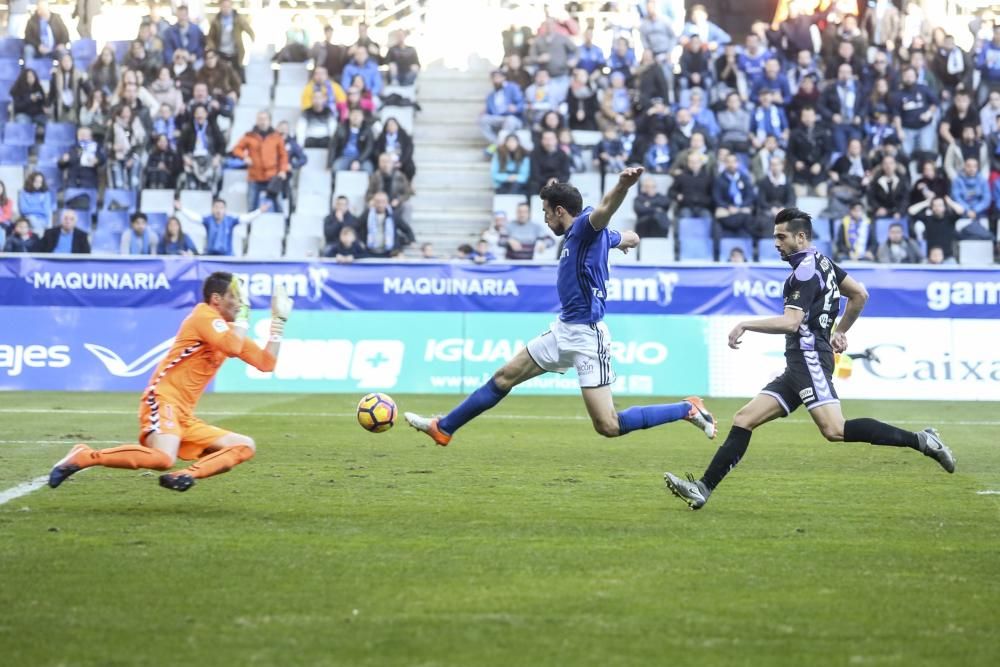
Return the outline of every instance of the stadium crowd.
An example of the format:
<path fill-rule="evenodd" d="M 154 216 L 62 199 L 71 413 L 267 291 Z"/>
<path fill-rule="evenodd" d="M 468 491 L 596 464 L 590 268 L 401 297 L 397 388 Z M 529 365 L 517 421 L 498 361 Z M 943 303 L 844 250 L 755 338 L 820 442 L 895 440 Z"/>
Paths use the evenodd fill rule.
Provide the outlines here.
<path fill-rule="evenodd" d="M 494 72 L 479 124 L 488 145 L 495 193 L 524 197 L 526 216 L 532 195 L 551 179 L 579 181 L 615 173 L 625 165 L 640 164 L 648 171 L 632 204 L 638 233 L 644 237 L 669 237 L 684 259 L 776 259 L 769 237 L 774 213 L 794 204 L 815 214 L 818 245 L 839 260 L 940 264 L 958 262 L 959 241 L 979 241 L 961 247 L 978 249 L 980 261 L 993 262 L 1000 207 L 1000 22 L 976 19 L 969 28 L 976 42 L 969 52 L 957 46 L 955 36 L 929 24 L 917 3 L 908 3 L 905 12 L 888 0 L 878 0 L 860 17 L 857 2 L 785 1 L 783 21 L 755 21 L 739 43 L 715 23 L 704 6 L 666 0 L 638 2 L 638 22 L 578 20 L 573 13 L 549 14 L 539 27 L 512 25 L 502 32 L 505 58 Z M 497 206 L 496 218 L 482 238 L 522 238 Z M 501 244 L 492 250 L 509 258 L 524 258 L 524 243 Z"/>
<path fill-rule="evenodd" d="M 313 44 L 300 16 L 291 17 L 284 47 L 272 56 L 254 56 L 247 46 L 256 38 L 250 18 L 233 7 L 232 0 L 220 0 L 217 12 L 194 17 L 195 5 L 152 2 L 133 39 L 108 42 L 99 51 L 89 25 L 102 3 L 76 3 L 79 39 L 72 39 L 63 17 L 41 0 L 29 12 L 26 3 L 11 3 L 7 37 L 0 40 L 0 121 L 4 125 L 0 152 L 0 247 L 5 252 L 102 253 L 133 255 L 241 255 L 252 247 L 257 258 L 324 255 L 339 260 L 396 256 L 415 239 L 408 218 L 414 168 L 412 138 L 394 114 L 408 111 L 411 125 L 419 58 L 402 30 L 391 32 L 393 42 L 386 50 L 369 35 L 365 23 L 358 23 L 356 42 L 336 44 L 332 22 L 322 25 L 323 39 Z M 347 198 L 356 200 L 357 217 L 347 211 Z M 283 111 L 278 123 L 270 112 L 273 82 L 275 115 Z M 342 173 L 342 195 L 330 204 Z M 296 208 L 310 211 L 297 222 Z"/>

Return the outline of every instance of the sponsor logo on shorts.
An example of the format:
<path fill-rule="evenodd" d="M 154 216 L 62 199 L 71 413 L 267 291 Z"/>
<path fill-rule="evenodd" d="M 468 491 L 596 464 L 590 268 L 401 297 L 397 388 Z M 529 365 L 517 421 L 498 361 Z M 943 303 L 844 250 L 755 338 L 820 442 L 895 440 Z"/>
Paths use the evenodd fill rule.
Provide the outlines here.
<path fill-rule="evenodd" d="M 812 400 L 814 397 L 814 390 L 810 387 L 801 390 L 799 393 L 800 398 L 805 402 Z"/>
<path fill-rule="evenodd" d="M 578 375 L 582 375 L 589 374 L 594 372 L 594 365 L 588 361 L 582 361 L 576 364 L 576 368 Z"/>

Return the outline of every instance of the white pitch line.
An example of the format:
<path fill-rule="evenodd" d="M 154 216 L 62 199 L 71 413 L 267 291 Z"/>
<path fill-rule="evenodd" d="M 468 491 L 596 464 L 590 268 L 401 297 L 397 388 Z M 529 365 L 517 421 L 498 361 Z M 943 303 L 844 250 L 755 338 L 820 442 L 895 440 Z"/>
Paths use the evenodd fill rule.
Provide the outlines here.
<path fill-rule="evenodd" d="M 0 506 L 26 495 L 44 486 L 48 480 L 48 475 L 44 475 L 6 490 L 0 492 Z"/>
<path fill-rule="evenodd" d="M 342 417 L 355 417 L 355 412 L 307 412 L 257 411 L 252 409 L 239 411 L 199 410 L 198 415 L 223 417 L 246 416 L 279 417 L 306 417 L 319 418 Z M 96 415 L 136 415 L 136 410 L 48 409 L 26 408 L 0 408 L 0 414 L 42 414 L 55 415 L 59 414 Z M 477 418 L 481 419 L 541 421 L 590 421 L 589 417 L 583 414 L 569 415 L 539 415 L 493 414 L 487 413 Z M 893 424 L 912 425 L 942 424 L 966 426 L 1000 426 L 1000 420 L 891 420 Z M 809 419 L 789 419 L 785 418 L 768 423 L 773 424 L 807 424 L 814 423 Z"/>
<path fill-rule="evenodd" d="M 981 491 L 976 491 L 977 495 L 1000 495 L 1000 490 L 983 490 Z"/>

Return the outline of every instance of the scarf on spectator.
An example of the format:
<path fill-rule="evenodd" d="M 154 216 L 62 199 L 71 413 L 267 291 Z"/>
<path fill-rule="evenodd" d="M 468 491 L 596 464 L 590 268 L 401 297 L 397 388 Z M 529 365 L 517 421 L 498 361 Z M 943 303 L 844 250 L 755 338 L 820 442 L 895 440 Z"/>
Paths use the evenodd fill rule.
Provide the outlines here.
<path fill-rule="evenodd" d="M 384 225 L 380 230 L 379 225 L 379 215 L 374 208 L 370 208 L 366 223 L 366 241 L 368 249 L 377 252 L 387 251 L 395 248 L 395 225 L 391 207 L 388 207 L 385 214 Z M 382 241 L 382 248 L 379 247 L 380 236 Z"/>
<path fill-rule="evenodd" d="M 956 75 L 962 73 L 965 68 L 964 58 L 961 50 L 957 46 L 948 53 L 947 66 L 947 72 L 951 75 Z"/>
<path fill-rule="evenodd" d="M 759 105 L 755 111 L 755 122 L 757 126 L 757 137 L 763 142 L 763 138 L 772 133 L 776 135 L 780 133 L 781 123 L 780 113 L 778 107 L 772 104 L 767 110 Z M 765 112 L 769 112 L 766 117 Z"/>
<path fill-rule="evenodd" d="M 617 89 L 612 89 L 612 109 L 615 113 L 622 114 L 626 114 L 629 110 L 631 106 L 630 94 L 628 90 L 624 88 L 619 88 Z"/>
<path fill-rule="evenodd" d="M 728 190 L 733 206 L 741 207 L 743 203 L 743 197 L 740 176 L 738 172 L 734 174 L 726 172 L 726 176 L 729 180 L 729 186 Z"/>
<path fill-rule="evenodd" d="M 845 84 L 838 84 L 838 93 L 840 98 L 841 108 L 841 115 L 844 116 L 844 121 L 849 122 L 854 117 L 854 113 L 856 102 L 856 90 L 853 82 L 849 82 Z"/>
<path fill-rule="evenodd" d="M 893 131 L 889 125 L 875 125 L 871 127 L 872 147 L 877 147 L 884 143 L 885 141 Z"/>
<path fill-rule="evenodd" d="M 54 47 L 54 35 L 48 19 L 39 18 L 39 27 L 40 45 L 46 47 L 50 50 Z"/>
<path fill-rule="evenodd" d="M 865 172 L 862 156 L 852 157 L 847 155 L 850 165 L 848 172 L 848 176 L 854 176 L 860 178 L 864 178 Z"/>
<path fill-rule="evenodd" d="M 776 187 L 785 187 L 787 180 L 785 173 L 781 172 L 776 176 L 769 170 L 767 173 L 768 178 L 772 184 Z"/>
<path fill-rule="evenodd" d="M 855 220 L 848 215 L 843 221 L 843 227 L 852 260 L 862 257 L 865 253 L 867 247 L 870 228 L 870 224 L 867 219 Z"/>
<path fill-rule="evenodd" d="M 134 230 L 130 230 L 131 238 L 129 250 L 131 255 L 145 255 L 149 254 L 150 247 L 149 238 L 149 231 L 147 228 L 141 236 L 137 236 Z"/>

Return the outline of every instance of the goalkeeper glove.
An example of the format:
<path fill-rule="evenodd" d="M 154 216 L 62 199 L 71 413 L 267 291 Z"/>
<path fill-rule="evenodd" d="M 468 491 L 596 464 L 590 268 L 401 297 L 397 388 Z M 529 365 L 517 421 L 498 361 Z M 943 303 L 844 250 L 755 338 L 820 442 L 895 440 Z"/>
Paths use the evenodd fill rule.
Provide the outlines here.
<path fill-rule="evenodd" d="M 248 288 L 238 277 L 234 276 L 231 285 L 231 289 L 238 299 L 240 303 L 234 322 L 234 326 L 239 327 L 245 330 L 249 329 L 250 301 Z"/>
<path fill-rule="evenodd" d="M 284 286 L 280 284 L 276 286 L 272 295 L 271 306 L 272 316 L 270 330 L 270 342 L 279 342 L 282 340 L 285 323 L 286 323 L 294 304 L 293 299 L 288 296 Z"/>

